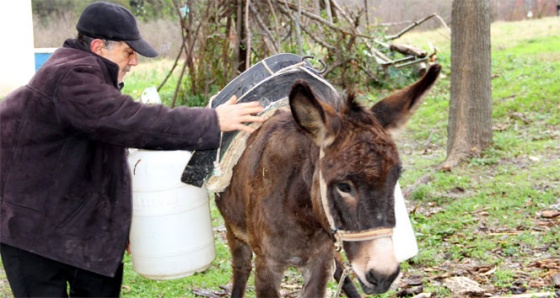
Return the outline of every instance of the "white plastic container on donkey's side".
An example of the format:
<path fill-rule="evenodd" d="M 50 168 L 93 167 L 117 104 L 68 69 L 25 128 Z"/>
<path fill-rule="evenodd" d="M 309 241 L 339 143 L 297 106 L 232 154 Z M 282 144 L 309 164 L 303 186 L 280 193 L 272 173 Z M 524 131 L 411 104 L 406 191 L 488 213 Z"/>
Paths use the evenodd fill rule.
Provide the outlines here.
<path fill-rule="evenodd" d="M 395 203 L 395 208 L 396 226 L 393 231 L 393 243 L 396 257 L 399 262 L 401 262 L 411 258 L 418 254 L 418 247 L 416 239 L 406 206 L 404 197 L 401 190 L 400 184 L 397 182 L 394 193 Z"/>

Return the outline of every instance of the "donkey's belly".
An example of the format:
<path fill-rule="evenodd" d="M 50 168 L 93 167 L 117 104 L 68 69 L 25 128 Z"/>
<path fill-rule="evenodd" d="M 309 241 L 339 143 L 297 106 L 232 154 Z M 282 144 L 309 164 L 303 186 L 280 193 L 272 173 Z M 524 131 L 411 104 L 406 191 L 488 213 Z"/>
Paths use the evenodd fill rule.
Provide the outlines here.
<path fill-rule="evenodd" d="M 297 267 L 301 267 L 305 265 L 304 259 L 298 256 L 291 256 L 290 258 L 289 256 L 287 260 L 285 260 L 289 265 Z"/>
<path fill-rule="evenodd" d="M 276 260 L 277 262 L 296 267 L 304 267 L 312 260 L 318 258 L 330 258 L 333 250 L 333 245 L 328 235 L 315 235 L 312 237 L 307 237 L 304 234 L 290 233 L 290 235 L 270 235 L 267 240 L 259 243 L 252 243 L 260 247 L 256 250 L 259 251 L 265 256 Z"/>

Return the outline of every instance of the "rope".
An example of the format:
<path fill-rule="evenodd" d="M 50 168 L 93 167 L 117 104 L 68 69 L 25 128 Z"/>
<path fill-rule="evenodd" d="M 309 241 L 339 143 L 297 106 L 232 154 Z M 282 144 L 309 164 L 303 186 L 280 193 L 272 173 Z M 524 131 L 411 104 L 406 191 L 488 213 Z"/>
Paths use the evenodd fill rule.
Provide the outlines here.
<path fill-rule="evenodd" d="M 344 283 L 345 278 L 348 276 L 351 270 L 350 268 L 345 265 L 344 264 L 344 269 L 342 273 L 338 284 L 337 289 L 333 297 L 331 298 L 335 298 L 339 297 Z"/>
<path fill-rule="evenodd" d="M 262 60 L 262 63 L 265 68 L 269 73 L 270 75 L 274 75 L 274 73 L 269 67 L 265 61 L 266 60 Z"/>
<path fill-rule="evenodd" d="M 336 234 L 341 240 L 353 242 L 351 241 L 360 241 L 373 240 L 375 239 L 391 237 L 393 233 L 393 228 L 388 228 L 382 227 L 380 228 L 376 228 L 368 230 L 365 230 L 357 232 L 352 232 L 341 230 L 336 230 Z"/>
<path fill-rule="evenodd" d="M 223 134 L 223 132 L 220 132 L 220 140 L 219 145 L 217 149 L 216 159 L 213 164 L 214 165 L 212 173 L 213 176 L 217 176 L 218 177 L 222 176 L 222 171 L 220 161 L 220 154 L 222 142 Z"/>

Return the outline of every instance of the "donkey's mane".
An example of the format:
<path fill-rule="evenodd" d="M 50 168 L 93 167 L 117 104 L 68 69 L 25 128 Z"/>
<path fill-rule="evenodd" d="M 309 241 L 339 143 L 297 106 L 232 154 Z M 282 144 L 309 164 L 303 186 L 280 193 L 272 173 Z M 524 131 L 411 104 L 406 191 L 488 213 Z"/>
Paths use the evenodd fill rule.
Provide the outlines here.
<path fill-rule="evenodd" d="M 374 114 L 366 107 L 358 101 L 357 97 L 357 93 L 353 90 L 348 92 L 346 98 L 345 105 L 343 105 L 341 114 L 348 118 L 347 119 L 353 123 L 361 123 L 361 125 L 369 126 L 377 124 L 379 123 L 375 119 Z"/>

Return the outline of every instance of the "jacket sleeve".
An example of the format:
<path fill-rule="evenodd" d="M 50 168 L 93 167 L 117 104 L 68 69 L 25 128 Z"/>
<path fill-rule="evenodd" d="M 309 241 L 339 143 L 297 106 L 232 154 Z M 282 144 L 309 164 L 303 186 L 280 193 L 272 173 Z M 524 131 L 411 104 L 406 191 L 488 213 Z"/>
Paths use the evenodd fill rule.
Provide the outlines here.
<path fill-rule="evenodd" d="M 171 109 L 163 105 L 148 105 L 133 101 L 129 96 L 123 95 L 113 86 L 107 83 L 98 66 L 76 66 L 61 78 L 55 96 L 55 101 L 57 116 L 61 125 L 70 132 L 98 141 L 126 147 L 165 150 L 200 150 L 218 148 L 220 133 L 218 119 L 215 110 L 208 108 L 195 108 L 179 107 Z"/>

